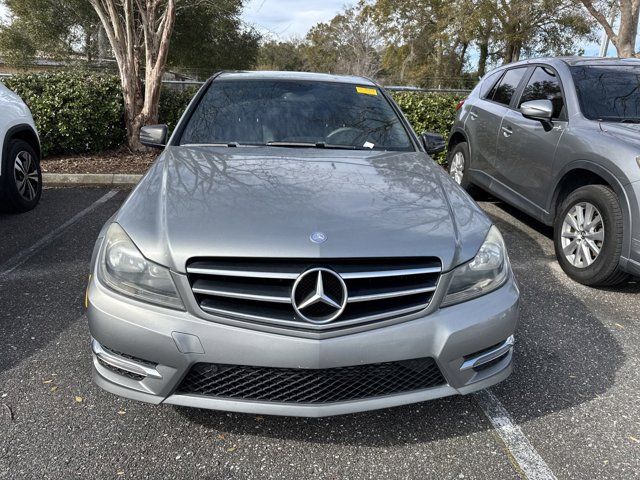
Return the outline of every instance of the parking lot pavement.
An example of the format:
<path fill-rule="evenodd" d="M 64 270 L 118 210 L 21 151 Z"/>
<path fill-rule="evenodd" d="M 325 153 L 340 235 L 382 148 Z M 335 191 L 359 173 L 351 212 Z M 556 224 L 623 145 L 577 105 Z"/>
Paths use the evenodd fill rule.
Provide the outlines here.
<path fill-rule="evenodd" d="M 497 431 L 483 412 L 478 396 L 456 397 L 388 410 L 323 419 L 303 419 L 234 414 L 138 403 L 115 397 L 95 387 L 90 380 L 89 334 L 81 305 L 92 246 L 99 229 L 123 200 L 127 192 L 79 188 L 46 190 L 38 210 L 22 216 L 0 216 L 0 478 L 395 478 L 516 478 L 524 476 L 519 454 L 502 430 Z M 483 207 L 504 232 L 522 292 L 522 317 L 517 333 L 516 368 L 513 376 L 490 391 L 514 422 L 515 428 L 553 476 L 560 478 L 629 478 L 640 476 L 640 362 L 640 286 L 634 282 L 614 290 L 592 290 L 569 281 L 556 265 L 548 229 L 500 204 L 484 202 Z"/>

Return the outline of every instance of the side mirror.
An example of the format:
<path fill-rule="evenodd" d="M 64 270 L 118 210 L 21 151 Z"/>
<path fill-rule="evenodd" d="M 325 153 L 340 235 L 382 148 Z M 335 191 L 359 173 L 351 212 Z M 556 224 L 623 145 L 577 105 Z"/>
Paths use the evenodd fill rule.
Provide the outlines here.
<path fill-rule="evenodd" d="M 549 100 L 533 100 L 522 103 L 520 107 L 520 111 L 524 117 L 545 122 L 551 121 L 553 114 L 553 103 Z"/>
<path fill-rule="evenodd" d="M 445 138 L 441 135 L 436 133 L 426 132 L 421 135 L 421 139 L 424 147 L 427 153 L 431 155 L 437 154 L 443 152 L 446 148 L 446 142 Z"/>
<path fill-rule="evenodd" d="M 139 139 L 142 144 L 149 147 L 156 148 L 164 148 L 167 142 L 167 134 L 168 130 L 167 125 L 150 125 L 146 126 L 143 126 L 140 131 Z"/>

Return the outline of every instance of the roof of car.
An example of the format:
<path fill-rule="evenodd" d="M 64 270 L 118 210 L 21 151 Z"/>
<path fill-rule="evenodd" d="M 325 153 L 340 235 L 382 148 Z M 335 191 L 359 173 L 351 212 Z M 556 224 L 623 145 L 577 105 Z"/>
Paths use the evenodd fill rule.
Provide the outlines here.
<path fill-rule="evenodd" d="M 632 58 L 602 57 L 567 56 L 566 56 L 562 57 L 547 57 L 531 58 L 503 65 L 495 69 L 496 70 L 510 67 L 540 63 L 547 63 L 551 65 L 558 62 L 562 62 L 570 66 L 591 65 L 613 66 L 618 65 L 640 65 L 640 59 Z"/>
<path fill-rule="evenodd" d="M 376 86 L 373 81 L 364 77 L 356 76 L 339 75 L 320 73 L 285 71 L 227 71 L 220 74 L 215 78 L 227 80 L 231 79 L 236 80 L 287 80 L 306 81 L 329 82 L 355 84 L 361 85 Z"/>
<path fill-rule="evenodd" d="M 571 66 L 586 65 L 640 65 L 640 59 L 632 58 L 603 57 L 587 57 L 576 56 L 572 57 L 560 57 L 559 59 Z"/>

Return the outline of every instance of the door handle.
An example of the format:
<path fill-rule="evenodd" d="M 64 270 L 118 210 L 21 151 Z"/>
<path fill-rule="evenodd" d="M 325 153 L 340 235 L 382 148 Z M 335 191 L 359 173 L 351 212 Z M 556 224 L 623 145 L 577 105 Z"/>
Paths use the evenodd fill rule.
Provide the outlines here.
<path fill-rule="evenodd" d="M 501 127 L 503 134 L 504 137 L 509 137 L 512 135 L 513 131 L 511 127 L 507 126 L 503 126 Z"/>
<path fill-rule="evenodd" d="M 475 120 L 477 118 L 478 114 L 472 111 L 469 115 L 470 115 L 471 120 Z"/>

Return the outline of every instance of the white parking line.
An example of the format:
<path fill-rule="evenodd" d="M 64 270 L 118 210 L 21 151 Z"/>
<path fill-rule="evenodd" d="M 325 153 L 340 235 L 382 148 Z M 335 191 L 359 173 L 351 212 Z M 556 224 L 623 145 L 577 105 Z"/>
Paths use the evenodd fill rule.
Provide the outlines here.
<path fill-rule="evenodd" d="M 485 389 L 476 393 L 475 397 L 484 413 L 491 423 L 501 438 L 510 454 L 528 480 L 555 480 L 556 477 L 546 463 L 531 444 L 520 428 L 514 422 L 508 412 L 493 393 Z"/>
<path fill-rule="evenodd" d="M 119 190 L 111 190 L 94 202 L 89 206 L 75 215 L 71 218 L 41 238 L 27 249 L 23 250 L 10 258 L 0 266 L 0 277 L 10 273 L 29 259 L 43 247 L 61 235 L 65 229 L 72 225 L 99 206 L 105 203 L 117 194 Z"/>

